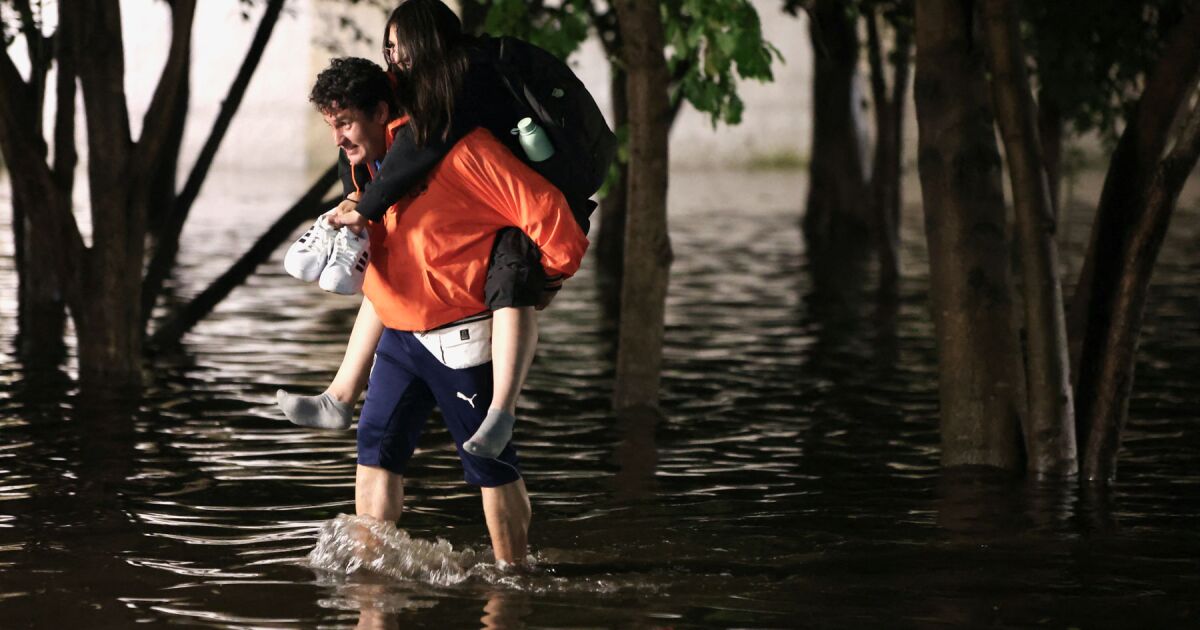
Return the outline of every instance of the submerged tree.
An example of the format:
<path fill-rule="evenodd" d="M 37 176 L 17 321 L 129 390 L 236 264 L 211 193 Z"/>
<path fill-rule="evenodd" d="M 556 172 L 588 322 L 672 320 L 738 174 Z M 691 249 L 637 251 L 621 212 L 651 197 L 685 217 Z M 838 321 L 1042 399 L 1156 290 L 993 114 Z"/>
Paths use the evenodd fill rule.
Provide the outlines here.
<path fill-rule="evenodd" d="M 1019 339 L 1011 317 L 1013 305 L 1007 229 L 997 147 L 982 48 L 972 32 L 972 3 L 959 0 L 916 0 L 916 69 L 914 92 L 919 132 L 919 164 L 930 264 L 930 295 L 938 352 L 942 462 L 944 466 L 981 465 L 1013 470 L 1020 466 L 1018 431 L 1024 398 Z"/>
<path fill-rule="evenodd" d="M 1027 217 L 1037 218 L 1033 234 L 1022 225 L 1021 244 L 1028 345 L 1027 370 L 1030 392 L 1027 438 L 1031 471 L 1076 472 L 1065 463 L 1078 451 L 1083 478 L 1090 481 L 1112 480 L 1133 382 L 1137 343 L 1151 275 L 1178 196 L 1200 153 L 1200 106 L 1191 101 L 1200 80 L 1200 5 L 1176 0 L 1108 1 L 1068 8 L 1045 2 L 1022 5 L 1042 102 L 1034 104 L 1032 81 L 1023 75 L 1026 63 L 1015 6 L 987 0 L 985 22 L 993 60 L 993 87 L 1009 154 L 1018 226 Z M 1063 121 L 1069 121 L 1076 132 L 1094 129 L 1113 141 L 1106 178 L 1071 310 L 1072 325 L 1064 332 L 1052 238 L 1055 224 Z M 1005 129 L 1006 110 L 1017 115 Z M 1073 351 L 1069 369 L 1066 344 Z M 1047 464 L 1054 457 L 1063 465 Z"/>
<path fill-rule="evenodd" d="M 1193 96 L 1200 82 L 1200 7 L 1191 4 L 1187 13 L 1169 30 L 1157 61 L 1147 72 L 1144 88 L 1110 159 L 1087 254 L 1071 308 L 1076 325 L 1071 332 L 1079 337 L 1075 402 L 1083 450 L 1082 471 L 1087 480 L 1104 481 L 1114 478 L 1121 433 L 1126 421 L 1133 380 L 1137 346 L 1152 272 L 1181 190 L 1200 157 L 1200 104 Z"/>
<path fill-rule="evenodd" d="M 867 238 L 873 235 L 880 264 L 880 290 L 889 295 L 897 291 L 899 276 L 899 232 L 904 116 L 907 99 L 912 48 L 912 4 L 910 0 L 855 0 L 851 3 L 822 0 L 784 0 L 784 11 L 793 15 L 805 10 L 814 53 L 814 77 L 812 87 L 813 121 L 809 171 L 809 188 L 804 210 L 803 227 L 810 262 L 818 266 L 838 266 L 844 262 L 825 258 L 840 258 L 846 253 L 865 254 Z M 860 32 L 866 31 L 866 54 L 869 67 L 870 98 L 875 142 L 871 147 L 859 66 L 863 45 Z"/>
<path fill-rule="evenodd" d="M 876 0 L 864 3 L 862 10 L 868 37 L 868 51 L 875 130 L 875 142 L 870 181 L 872 216 L 874 221 L 880 266 L 880 289 L 887 294 L 895 294 L 898 290 L 900 271 L 899 251 L 902 190 L 902 164 L 904 152 L 904 124 L 910 74 L 910 59 L 912 52 L 912 5 L 910 0 Z M 891 50 L 886 47 L 883 34 L 891 31 Z M 890 87 L 888 83 L 888 65 L 892 69 Z M 887 32 L 881 27 L 881 23 L 887 25 Z"/>
<path fill-rule="evenodd" d="M 17 245 L 20 315 L 19 352 L 27 365 L 56 364 L 62 359 L 65 313 L 69 313 L 76 330 L 81 381 L 115 386 L 139 383 L 148 316 L 174 264 L 180 231 L 283 8 L 284 0 L 266 0 L 260 24 L 201 153 L 180 193 L 175 191 L 178 158 L 187 110 L 194 0 L 168 1 L 172 32 L 168 56 L 136 141 L 132 136 L 124 87 L 125 69 L 119 2 L 115 0 L 74 0 L 57 4 L 57 25 L 44 18 L 53 13 L 26 0 L 7 0 L 18 20 L 16 24 L 4 24 L 5 45 L 0 62 L 0 147 L 12 172 L 14 239 Z M 71 204 L 76 174 L 75 109 L 77 88 L 81 91 L 87 128 L 89 197 L 92 231 L 89 247 L 76 223 Z M 56 69 L 53 160 L 41 132 L 46 102 L 46 78 L 51 68 Z M 18 35 L 24 39 L 32 68 L 27 79 L 21 75 L 7 49 Z M 314 213 L 334 177 L 329 171 L 318 182 L 318 195 L 306 195 L 304 211 Z M 225 293 L 248 275 L 248 271 L 226 277 Z M 195 303 L 180 308 L 193 316 L 203 310 Z M 159 341 L 170 342 L 169 335 L 158 335 Z M 147 242 L 152 256 L 147 269 Z"/>
<path fill-rule="evenodd" d="M 1028 75 L 1016 7 L 1006 0 L 984 0 L 982 7 L 991 75 L 991 94 L 1005 148 L 1013 200 L 1018 248 L 1023 276 L 1023 318 L 1026 342 L 1025 375 L 1028 402 L 1024 419 L 1025 445 L 1029 472 L 1041 476 L 1070 476 L 1078 470 L 1074 413 L 1062 292 L 1055 235 L 1057 223 L 1043 156 L 1032 89 Z"/>
<path fill-rule="evenodd" d="M 931 256 L 932 299 L 940 353 L 944 463 L 952 465 L 976 459 L 961 456 L 959 397 L 972 393 L 971 370 L 983 368 L 981 361 L 994 361 L 1006 386 L 1002 395 L 1012 403 L 988 409 L 993 397 L 980 397 L 971 413 L 983 413 L 966 446 L 985 444 L 995 466 L 1015 467 L 1007 442 L 993 442 L 994 427 L 1010 425 L 1014 411 L 1023 418 L 1028 471 L 1037 475 L 1072 475 L 1081 469 L 1085 480 L 1112 480 L 1132 386 L 1137 344 L 1151 273 L 1181 188 L 1200 157 L 1200 105 L 1193 98 L 1200 81 L 1200 7 L 1190 2 L 1095 3 L 1083 10 L 1032 3 L 1025 9 L 1026 30 L 1012 4 L 1000 1 L 919 0 L 917 4 L 917 105 L 920 130 L 920 167 Z M 1063 127 L 1052 120 L 1073 120 L 1077 129 L 1121 130 L 1112 152 L 1088 251 L 1070 312 L 1073 325 L 1065 327 L 1054 235 L 1057 226 L 1055 183 Z M 998 175 L 991 119 L 994 105 L 1006 147 L 1019 237 L 1024 333 L 1020 339 L 995 321 L 995 314 L 956 297 L 982 292 L 1003 316 L 1016 295 L 997 273 L 1008 247 L 997 194 Z M 1042 103 L 1035 103 L 1033 79 L 1026 72 L 1025 41 L 1030 41 Z M 955 243 L 970 245 L 948 259 L 947 227 Z M 980 59 L 986 53 L 990 61 L 990 93 Z M 1085 76 L 1083 80 L 1055 82 L 1073 73 Z M 1009 359 L 1017 350 L 1025 351 L 1024 362 Z M 947 202 L 968 204 L 946 213 Z M 1079 47 L 1085 42 L 1104 42 L 1099 48 Z M 988 218 L 975 214 L 990 204 Z M 964 338 L 984 344 L 970 349 Z M 1052 115 L 1038 112 L 1043 102 Z"/>
<path fill-rule="evenodd" d="M 871 224 L 867 191 L 867 135 L 858 70 L 861 48 L 854 6 L 839 0 L 814 0 L 808 5 L 809 29 L 814 51 L 813 115 L 809 186 L 803 222 L 806 240 L 811 250 L 819 250 L 821 246 L 847 242 L 866 233 Z"/>
<path fill-rule="evenodd" d="M 658 138 L 666 139 L 685 101 L 711 117 L 713 123 L 739 124 L 744 106 L 737 94 L 737 79 L 771 80 L 771 63 L 779 53 L 763 39 L 758 14 L 747 0 L 661 0 L 657 6 L 637 7 L 583 0 L 569 0 L 556 7 L 513 0 L 497 0 L 489 13 L 485 29 L 493 34 L 510 34 L 527 38 L 563 57 L 572 52 L 593 29 L 598 34 L 610 59 L 614 118 L 619 135 L 628 139 L 627 149 L 607 187 L 607 196 L 602 200 L 599 233 L 594 235 L 601 265 L 600 275 L 610 278 L 609 290 L 620 292 L 620 331 L 615 407 L 657 406 L 662 347 L 663 312 L 670 255 L 665 213 L 666 147 L 654 148 Z M 659 77 L 658 69 L 640 65 L 639 70 L 655 76 L 668 101 L 663 110 L 647 102 L 639 103 L 646 128 L 639 128 L 639 148 L 634 148 L 633 102 L 650 96 L 632 91 L 630 46 L 643 46 L 646 35 L 663 32 L 656 57 L 663 57 L 667 73 Z M 647 163 L 639 184 L 633 185 L 634 157 Z M 628 10 L 645 22 L 630 27 L 622 23 Z M 657 64 L 644 49 L 635 57 L 638 64 Z M 639 89 L 646 89 L 645 77 L 640 77 Z M 630 253 L 633 238 L 641 242 Z M 663 196 L 661 202 L 654 199 L 660 188 Z M 624 285 L 633 280 L 633 290 Z M 662 183 L 651 180 L 661 175 Z"/>

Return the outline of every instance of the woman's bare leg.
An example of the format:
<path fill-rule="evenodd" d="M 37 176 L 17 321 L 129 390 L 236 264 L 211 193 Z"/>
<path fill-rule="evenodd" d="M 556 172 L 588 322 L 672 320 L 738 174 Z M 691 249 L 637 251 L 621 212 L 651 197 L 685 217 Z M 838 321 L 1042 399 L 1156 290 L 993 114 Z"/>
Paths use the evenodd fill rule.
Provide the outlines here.
<path fill-rule="evenodd" d="M 364 298 L 350 336 L 343 360 L 333 380 L 325 392 L 338 401 L 352 405 L 356 403 L 367 383 L 374 358 L 374 354 L 383 330 L 383 325 L 369 300 Z"/>
<path fill-rule="evenodd" d="M 515 415 L 517 400 L 535 355 L 538 338 L 538 324 L 536 310 L 531 306 L 502 308 L 493 313 L 492 349 L 493 365 L 493 394 L 491 408 L 503 410 Z"/>
<path fill-rule="evenodd" d="M 279 389 L 277 393 L 277 403 L 289 420 L 297 425 L 325 429 L 347 429 L 352 422 L 353 408 L 368 380 L 376 346 L 382 333 L 383 326 L 369 300 L 364 298 L 354 325 L 343 360 L 333 381 L 324 393 L 316 396 L 296 396 Z"/>
<path fill-rule="evenodd" d="M 486 419 L 473 437 L 464 444 L 464 449 L 475 455 L 483 457 L 496 457 L 510 441 L 514 422 L 517 401 L 535 354 L 538 336 L 538 326 L 536 310 L 533 306 L 501 308 L 495 311 L 493 317 L 492 344 L 493 376 L 493 397 Z"/>

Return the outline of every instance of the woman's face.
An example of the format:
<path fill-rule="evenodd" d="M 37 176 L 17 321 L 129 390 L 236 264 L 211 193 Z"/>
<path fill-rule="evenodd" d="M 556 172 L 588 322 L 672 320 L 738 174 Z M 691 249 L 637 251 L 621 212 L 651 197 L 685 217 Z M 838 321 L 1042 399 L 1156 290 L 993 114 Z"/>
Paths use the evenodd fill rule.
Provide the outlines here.
<path fill-rule="evenodd" d="M 411 62 L 407 54 L 399 45 L 398 29 L 394 24 L 387 29 L 386 39 L 383 49 L 385 60 L 391 70 L 393 68 L 402 72 L 406 72 L 411 69 Z"/>

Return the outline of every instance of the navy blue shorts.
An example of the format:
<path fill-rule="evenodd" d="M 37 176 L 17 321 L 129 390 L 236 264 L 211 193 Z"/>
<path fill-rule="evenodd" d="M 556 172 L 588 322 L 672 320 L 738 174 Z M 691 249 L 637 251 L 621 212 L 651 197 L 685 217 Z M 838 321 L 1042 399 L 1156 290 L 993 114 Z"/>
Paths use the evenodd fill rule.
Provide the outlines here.
<path fill-rule="evenodd" d="M 409 333 L 385 328 L 377 348 L 367 396 L 359 420 L 357 436 L 358 464 L 383 468 L 402 476 L 416 447 L 424 425 L 435 406 L 440 408 L 463 466 L 465 481 L 483 487 L 498 487 L 520 479 L 516 452 L 510 442 L 495 460 L 473 456 L 461 448 L 482 424 L 491 401 L 493 389 L 492 363 L 457 370 L 446 367 Z"/>

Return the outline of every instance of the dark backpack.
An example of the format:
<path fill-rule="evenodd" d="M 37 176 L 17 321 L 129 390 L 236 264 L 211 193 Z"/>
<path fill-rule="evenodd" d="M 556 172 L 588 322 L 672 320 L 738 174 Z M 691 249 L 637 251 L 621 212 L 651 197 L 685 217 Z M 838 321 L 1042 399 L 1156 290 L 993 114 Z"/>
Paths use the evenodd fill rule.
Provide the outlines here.
<path fill-rule="evenodd" d="M 589 215 L 593 205 L 585 201 L 603 185 L 617 151 L 617 139 L 590 93 L 565 62 L 543 49 L 526 41 L 510 37 L 484 37 L 482 43 L 491 54 L 503 83 L 515 99 L 518 111 L 532 118 L 544 129 L 555 149 L 554 157 L 531 165 L 565 194 L 580 220 L 586 221 L 587 216 L 579 217 L 579 207 L 583 201 Z"/>

